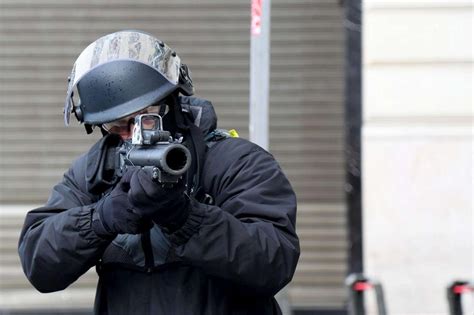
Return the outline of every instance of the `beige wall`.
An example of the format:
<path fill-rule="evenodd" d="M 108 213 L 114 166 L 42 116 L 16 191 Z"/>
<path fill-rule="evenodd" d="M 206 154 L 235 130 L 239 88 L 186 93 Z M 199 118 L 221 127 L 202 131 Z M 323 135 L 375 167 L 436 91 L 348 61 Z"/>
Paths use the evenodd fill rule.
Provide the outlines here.
<path fill-rule="evenodd" d="M 363 59 L 364 109 L 363 146 L 364 257 L 367 275 L 380 279 L 385 289 L 389 314 L 448 314 L 448 309 L 445 290 L 449 282 L 458 279 L 474 279 L 473 262 L 473 167 L 472 28 L 473 14 L 471 1 L 432 0 L 428 1 L 388 1 L 366 0 L 363 9 L 364 21 Z"/>

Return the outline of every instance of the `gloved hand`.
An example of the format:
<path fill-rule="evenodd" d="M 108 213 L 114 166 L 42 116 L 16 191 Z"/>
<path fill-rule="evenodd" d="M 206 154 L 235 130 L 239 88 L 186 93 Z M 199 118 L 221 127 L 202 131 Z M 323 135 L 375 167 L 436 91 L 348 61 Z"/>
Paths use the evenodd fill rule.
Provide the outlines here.
<path fill-rule="evenodd" d="M 156 223 L 166 230 L 166 232 L 171 233 L 180 228 L 185 222 L 189 214 L 190 209 L 188 197 L 184 194 L 185 188 L 183 181 L 181 181 L 169 188 L 162 187 L 161 184 L 152 180 L 151 171 L 143 169 L 138 169 L 133 174 L 130 181 L 130 189 L 128 194 L 130 203 L 143 217 L 150 218 Z"/>
<path fill-rule="evenodd" d="M 132 206 L 129 200 L 128 195 L 130 187 L 130 179 L 136 170 L 129 170 L 124 175 L 114 189 L 97 203 L 93 214 L 92 227 L 96 234 L 105 238 L 113 238 L 118 234 L 139 234 L 150 229 L 153 225 L 151 219 L 144 216 Z"/>

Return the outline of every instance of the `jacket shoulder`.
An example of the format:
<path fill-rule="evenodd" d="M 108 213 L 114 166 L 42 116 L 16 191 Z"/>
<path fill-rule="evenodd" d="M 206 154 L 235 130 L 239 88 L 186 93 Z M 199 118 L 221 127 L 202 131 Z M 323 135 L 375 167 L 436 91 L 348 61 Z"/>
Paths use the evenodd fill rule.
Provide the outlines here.
<path fill-rule="evenodd" d="M 292 194 L 292 190 L 290 185 L 279 165 L 271 154 L 259 146 L 247 140 L 239 138 L 228 138 L 217 142 L 215 145 L 208 150 L 206 159 L 203 169 L 203 188 L 206 193 L 213 197 L 217 205 L 244 192 L 249 195 L 251 190 L 258 195 L 258 191 L 273 190 L 281 194 L 285 193 Z"/>
<path fill-rule="evenodd" d="M 207 159 L 211 162 L 217 159 L 219 161 L 222 163 L 235 161 L 251 154 L 254 155 L 259 155 L 268 156 L 274 158 L 270 153 L 256 144 L 245 139 L 241 138 L 236 138 L 230 137 L 215 142 L 215 144 L 209 149 Z"/>

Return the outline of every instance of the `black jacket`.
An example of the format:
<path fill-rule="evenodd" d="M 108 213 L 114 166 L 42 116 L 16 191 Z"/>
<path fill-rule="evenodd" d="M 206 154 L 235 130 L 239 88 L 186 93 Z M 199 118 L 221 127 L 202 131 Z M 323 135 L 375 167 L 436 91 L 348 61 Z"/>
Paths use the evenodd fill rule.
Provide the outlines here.
<path fill-rule="evenodd" d="M 227 138 L 217 142 L 208 149 L 202 171 L 204 191 L 214 197 L 214 205 L 203 204 L 193 200 L 190 215 L 182 228 L 170 235 L 163 233 L 157 225 L 148 233 L 140 235 L 118 235 L 112 242 L 99 238 L 91 228 L 91 213 L 100 196 L 90 194 L 86 188 L 85 177 L 87 166 L 87 153 L 78 158 L 64 175 L 63 181 L 55 186 L 46 206 L 28 212 L 19 243 L 19 252 L 24 272 L 35 288 L 42 292 L 58 291 L 67 287 L 93 266 L 97 267 L 99 278 L 95 306 L 95 314 L 174 314 L 279 314 L 280 310 L 273 296 L 291 280 L 299 257 L 299 242 L 295 231 L 296 199 L 289 182 L 272 156 L 263 149 L 243 139 Z M 203 133 L 206 134 L 216 125 L 206 102 L 199 117 Z"/>

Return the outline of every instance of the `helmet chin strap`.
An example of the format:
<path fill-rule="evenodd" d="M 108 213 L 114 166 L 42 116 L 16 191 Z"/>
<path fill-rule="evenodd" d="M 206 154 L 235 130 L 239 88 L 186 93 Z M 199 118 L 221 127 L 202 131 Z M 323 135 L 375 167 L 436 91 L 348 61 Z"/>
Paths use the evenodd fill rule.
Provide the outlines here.
<path fill-rule="evenodd" d="M 100 125 L 100 130 L 102 134 L 103 137 L 104 135 L 104 137 L 108 135 L 109 133 L 101 126 Z"/>
<path fill-rule="evenodd" d="M 160 106 L 159 111 L 158 113 L 160 117 L 164 117 L 164 116 L 166 113 L 167 105 L 166 103 L 162 103 Z"/>

